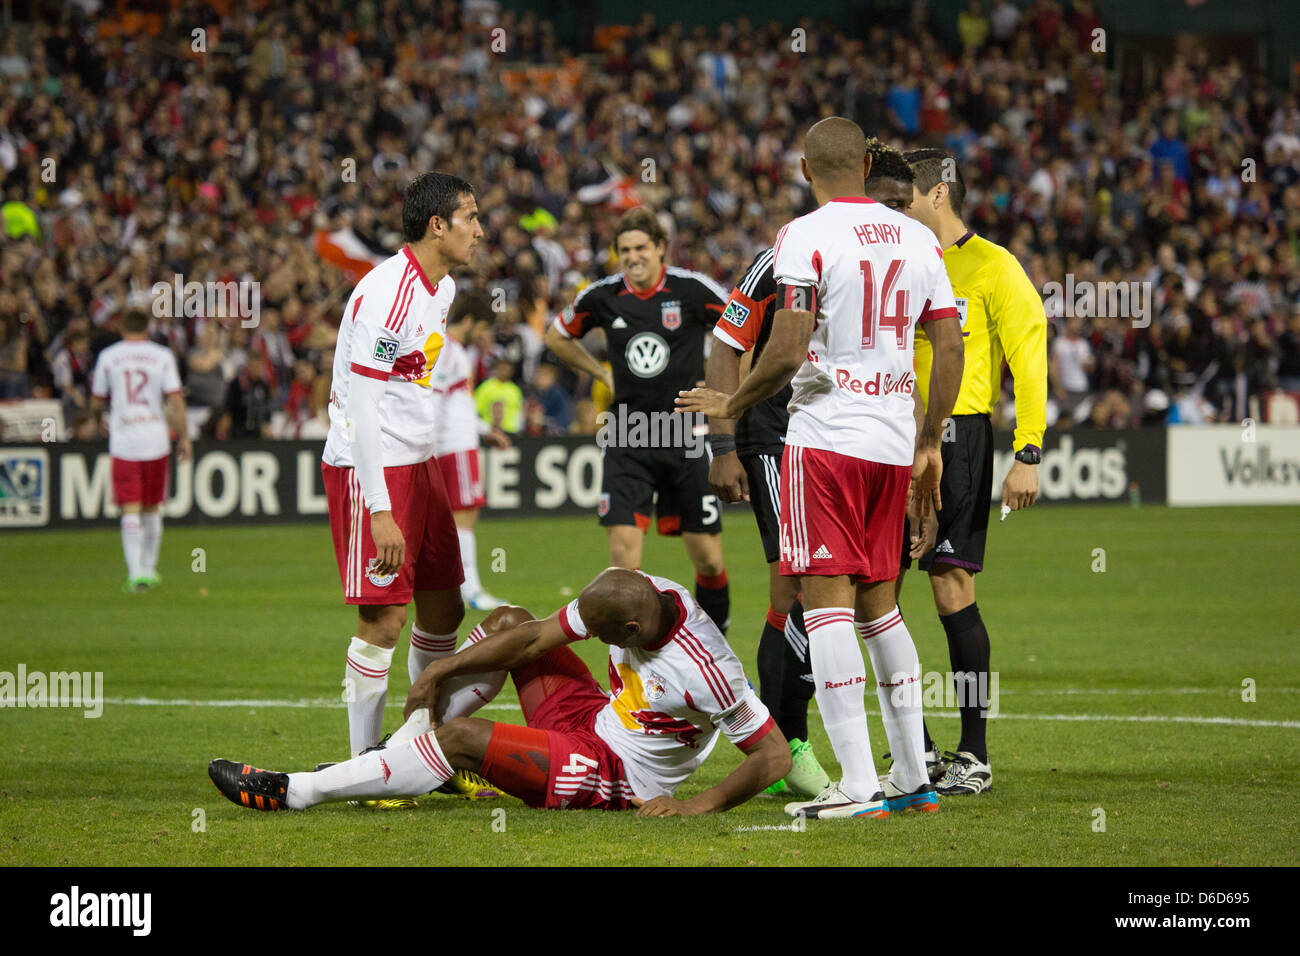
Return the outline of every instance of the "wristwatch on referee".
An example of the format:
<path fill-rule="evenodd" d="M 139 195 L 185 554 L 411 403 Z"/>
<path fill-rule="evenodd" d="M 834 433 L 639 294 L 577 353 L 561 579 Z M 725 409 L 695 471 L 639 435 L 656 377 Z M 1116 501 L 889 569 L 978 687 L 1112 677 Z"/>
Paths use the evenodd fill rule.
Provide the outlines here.
<path fill-rule="evenodd" d="M 1020 462 L 1031 465 L 1038 465 L 1041 461 L 1041 454 L 1040 449 L 1035 446 L 1027 445 L 1015 453 L 1014 458 Z"/>

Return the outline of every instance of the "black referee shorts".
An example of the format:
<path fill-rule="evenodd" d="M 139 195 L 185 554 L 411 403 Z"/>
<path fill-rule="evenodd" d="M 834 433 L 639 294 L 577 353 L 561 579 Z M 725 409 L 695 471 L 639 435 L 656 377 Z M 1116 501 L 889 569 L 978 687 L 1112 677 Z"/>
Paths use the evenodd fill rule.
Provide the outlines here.
<path fill-rule="evenodd" d="M 747 476 L 751 504 L 759 530 L 766 561 L 769 565 L 779 560 L 780 482 L 782 450 L 778 448 L 761 453 L 739 456 Z"/>
<path fill-rule="evenodd" d="M 982 571 L 992 497 L 993 465 L 993 437 L 991 421 L 987 415 L 955 415 L 955 440 L 941 443 L 943 467 L 940 491 L 943 507 L 938 513 L 938 533 L 935 547 L 919 560 L 919 570 L 929 571 L 934 564 L 952 564 L 974 572 Z M 900 570 L 910 570 L 910 525 L 905 525 Z"/>
<path fill-rule="evenodd" d="M 709 460 L 707 453 L 691 458 L 680 448 L 623 448 L 611 446 L 604 449 L 602 491 L 598 507 L 599 523 L 603 526 L 635 525 L 644 532 L 649 529 L 652 513 L 657 517 L 657 529 L 661 535 L 678 535 L 682 533 L 721 533 L 721 504 L 708 482 Z"/>

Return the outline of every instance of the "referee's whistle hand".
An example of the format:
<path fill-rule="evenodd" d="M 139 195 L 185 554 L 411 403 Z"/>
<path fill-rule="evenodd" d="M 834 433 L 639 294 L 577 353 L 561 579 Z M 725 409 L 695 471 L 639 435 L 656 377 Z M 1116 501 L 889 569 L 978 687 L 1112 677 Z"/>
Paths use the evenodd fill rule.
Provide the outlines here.
<path fill-rule="evenodd" d="M 1010 507 L 1012 511 L 1028 508 L 1036 501 L 1038 490 L 1038 473 L 1037 466 L 1016 461 L 1004 481 L 1002 493 L 1002 504 Z"/>

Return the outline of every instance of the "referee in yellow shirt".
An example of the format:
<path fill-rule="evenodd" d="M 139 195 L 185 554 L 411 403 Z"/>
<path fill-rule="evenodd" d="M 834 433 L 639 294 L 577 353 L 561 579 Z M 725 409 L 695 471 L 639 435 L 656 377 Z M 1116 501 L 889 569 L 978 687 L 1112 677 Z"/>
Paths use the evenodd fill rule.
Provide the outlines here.
<path fill-rule="evenodd" d="M 930 228 L 938 238 L 957 303 L 965 345 L 965 369 L 951 427 L 945 430 L 942 447 L 943 469 L 935 548 L 919 560 L 920 569 L 929 573 L 936 609 L 946 632 L 952 670 L 958 676 L 957 688 L 962 734 L 956 750 L 941 757 L 927 732 L 928 761 L 940 795 L 976 794 L 991 788 L 992 776 L 986 741 L 990 654 L 989 637 L 975 600 L 974 575 L 982 569 L 992 495 L 993 451 L 991 415 L 1000 395 L 1002 362 L 1004 355 L 1013 377 L 1016 414 L 1015 462 L 1002 487 L 1001 503 L 1015 511 L 1032 505 L 1038 494 L 1038 467 L 1046 421 L 1047 371 L 1045 314 L 1042 299 L 1011 252 L 971 232 L 961 218 L 966 189 L 955 159 L 942 149 L 918 149 L 905 155 L 915 174 L 910 216 Z M 933 354 L 922 330 L 916 330 L 915 367 L 919 402 L 926 403 Z M 905 538 L 902 569 L 910 567 Z"/>

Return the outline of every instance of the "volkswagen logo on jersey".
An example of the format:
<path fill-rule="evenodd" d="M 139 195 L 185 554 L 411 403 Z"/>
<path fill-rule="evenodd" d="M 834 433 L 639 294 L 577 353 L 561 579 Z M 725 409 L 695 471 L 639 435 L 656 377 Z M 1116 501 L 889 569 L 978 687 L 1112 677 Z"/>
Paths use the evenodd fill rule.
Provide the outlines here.
<path fill-rule="evenodd" d="M 625 355 L 628 367 L 637 376 L 643 378 L 653 378 L 663 371 L 669 361 L 669 347 L 663 338 L 653 332 L 643 332 L 632 337 L 627 346 Z"/>
<path fill-rule="evenodd" d="M 376 587 L 388 587 L 396 578 L 396 574 L 380 575 L 373 569 L 379 562 L 378 557 L 370 559 L 367 566 L 366 575 L 367 579 Z"/>
<path fill-rule="evenodd" d="M 662 323 L 665 329 L 671 331 L 677 330 L 681 326 L 682 318 L 682 309 L 680 301 L 674 300 L 661 303 L 661 317 Z"/>

